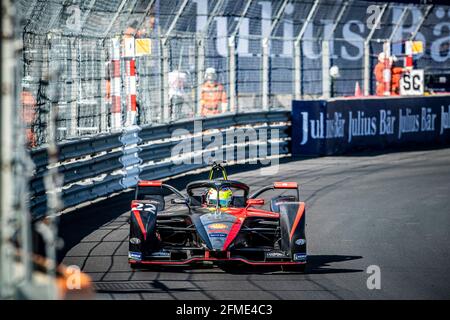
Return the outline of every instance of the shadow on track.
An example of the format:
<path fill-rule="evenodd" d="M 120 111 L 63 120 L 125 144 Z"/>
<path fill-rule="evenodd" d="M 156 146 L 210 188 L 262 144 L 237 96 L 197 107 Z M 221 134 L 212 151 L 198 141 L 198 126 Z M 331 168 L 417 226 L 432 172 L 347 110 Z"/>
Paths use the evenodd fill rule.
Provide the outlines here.
<path fill-rule="evenodd" d="M 330 264 L 360 259 L 363 257 L 361 256 L 331 255 L 308 255 L 308 262 L 305 271 L 297 271 L 290 269 L 284 270 L 280 267 L 258 267 L 246 265 L 238 266 L 240 267 L 234 269 L 227 267 L 224 271 L 234 274 L 262 274 L 266 273 L 281 274 L 290 274 L 294 273 L 303 274 L 320 274 L 343 273 L 348 273 L 361 272 L 364 270 L 356 269 L 349 269 L 333 267 Z"/>
<path fill-rule="evenodd" d="M 361 259 L 364 257 L 360 256 L 334 255 L 308 255 L 308 263 L 306 273 L 311 274 L 320 274 L 341 273 L 345 273 L 364 272 L 360 269 L 354 269 L 336 268 L 329 264 L 338 263 L 348 261 Z"/>
<path fill-rule="evenodd" d="M 282 270 L 282 267 L 272 266 L 252 266 L 244 264 L 226 264 L 218 265 L 217 267 L 227 273 L 232 274 L 279 274 L 279 275 L 296 273 L 301 274 L 326 274 L 347 273 L 364 272 L 360 269 L 351 269 L 335 267 L 331 264 L 348 261 L 362 259 L 362 256 L 332 255 L 308 255 L 308 263 L 305 272 L 301 271 Z M 134 272 L 158 272 L 181 273 L 194 270 L 202 270 L 202 273 L 208 273 L 208 269 L 210 270 L 214 268 L 212 265 L 193 264 L 195 265 L 177 266 L 149 266 L 141 267 Z M 216 274 L 218 272 L 210 272 Z"/>
<path fill-rule="evenodd" d="M 90 206 L 83 208 L 77 210 L 61 216 L 60 219 L 58 231 L 58 236 L 64 241 L 64 246 L 58 253 L 58 260 L 60 263 L 70 249 L 77 245 L 87 236 L 118 217 L 129 209 L 132 196 L 132 192 L 127 192 L 110 199 L 104 200 Z"/>

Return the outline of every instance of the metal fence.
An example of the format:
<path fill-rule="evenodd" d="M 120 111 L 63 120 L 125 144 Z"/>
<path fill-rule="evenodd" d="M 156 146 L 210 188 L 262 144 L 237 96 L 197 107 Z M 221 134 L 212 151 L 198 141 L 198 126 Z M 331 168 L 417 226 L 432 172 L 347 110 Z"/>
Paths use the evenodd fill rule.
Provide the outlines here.
<path fill-rule="evenodd" d="M 199 116 L 201 109 L 201 88 L 206 68 L 213 67 L 217 70 L 218 80 L 225 88 L 228 106 L 225 112 L 247 112 L 285 108 L 290 108 L 291 99 L 354 95 L 357 83 L 367 95 L 374 93 L 373 67 L 385 41 L 390 41 L 393 53 L 401 54 L 405 40 L 415 39 L 425 41 L 425 51 L 417 61 L 417 66 L 430 73 L 446 71 L 450 66 L 448 30 L 450 23 L 450 6 L 438 5 L 413 5 L 367 1 L 295 0 L 264 1 L 240 0 L 76 0 L 30 1 L 18 0 L 16 6 L 22 14 L 23 36 L 23 79 L 20 85 L 25 94 L 23 106 L 27 119 L 32 148 L 47 143 L 47 124 L 52 112 L 57 112 L 58 140 L 77 139 L 83 136 L 119 130 L 130 124 L 149 125 L 166 123 Z M 138 39 L 150 39 L 150 51 L 143 55 L 127 55 L 127 45 Z M 181 89 L 174 94 L 171 79 L 177 72 L 182 74 Z M 340 77 L 334 80 L 330 79 L 329 68 L 334 65 L 340 68 Z M 47 92 L 51 86 L 56 86 L 58 94 L 51 102 Z M 129 74 L 130 64 L 135 64 L 135 75 Z M 136 117 L 131 114 L 135 105 Z M 58 107 L 51 110 L 52 102 Z M 174 96 L 178 98 L 175 108 Z"/>

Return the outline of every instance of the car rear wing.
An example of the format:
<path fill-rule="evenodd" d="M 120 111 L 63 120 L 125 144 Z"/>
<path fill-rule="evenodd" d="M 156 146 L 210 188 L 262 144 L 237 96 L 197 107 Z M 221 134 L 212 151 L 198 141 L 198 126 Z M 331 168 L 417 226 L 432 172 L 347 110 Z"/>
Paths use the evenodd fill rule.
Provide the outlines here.
<path fill-rule="evenodd" d="M 159 180 L 151 180 L 153 181 L 147 180 L 142 180 L 138 182 L 138 186 L 141 187 L 161 187 L 163 183 L 163 181 Z"/>
<path fill-rule="evenodd" d="M 249 199 L 256 198 L 263 193 L 269 191 L 269 190 L 284 189 L 289 189 L 296 190 L 297 195 L 297 199 L 299 199 L 299 190 L 298 183 L 296 182 L 275 182 L 271 185 L 266 186 L 256 191 L 251 195 L 250 194 Z"/>
<path fill-rule="evenodd" d="M 183 199 L 186 200 L 186 198 L 180 191 L 173 187 L 167 184 L 163 183 L 163 181 L 159 180 L 139 180 L 137 184 L 135 196 L 135 199 L 137 199 L 138 191 L 139 193 L 139 188 L 159 188 L 166 189 Z"/>

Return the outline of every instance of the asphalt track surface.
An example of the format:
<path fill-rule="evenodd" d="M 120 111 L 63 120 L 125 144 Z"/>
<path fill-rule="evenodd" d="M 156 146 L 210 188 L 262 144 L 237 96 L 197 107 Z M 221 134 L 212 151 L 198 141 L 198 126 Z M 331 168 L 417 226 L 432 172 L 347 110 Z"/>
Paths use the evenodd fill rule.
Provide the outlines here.
<path fill-rule="evenodd" d="M 252 189 L 278 181 L 297 181 L 301 187 L 301 199 L 307 203 L 307 229 L 309 264 L 306 273 L 284 272 L 277 269 L 242 269 L 226 272 L 216 267 L 182 268 L 178 267 L 131 271 L 127 262 L 129 202 L 132 194 L 126 194 L 62 217 L 60 233 L 66 244 L 61 257 L 65 264 L 79 266 L 92 277 L 97 293 L 96 299 L 348 299 L 450 299 L 450 148 L 427 151 L 401 152 L 379 155 L 367 155 L 347 157 L 330 157 L 284 161 L 275 176 L 261 176 L 258 168 L 233 173 L 229 177 L 248 183 Z M 367 268 L 372 265 L 379 266 L 381 274 L 381 289 L 369 290 L 367 286 Z M 172 182 L 182 185 L 186 179 L 197 179 L 198 175 Z"/>

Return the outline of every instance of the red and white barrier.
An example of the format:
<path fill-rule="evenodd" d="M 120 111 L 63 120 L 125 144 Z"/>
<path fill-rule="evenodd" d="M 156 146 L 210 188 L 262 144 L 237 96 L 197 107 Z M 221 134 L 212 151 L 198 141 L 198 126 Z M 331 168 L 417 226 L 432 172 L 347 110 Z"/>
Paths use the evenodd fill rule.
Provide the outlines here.
<path fill-rule="evenodd" d="M 124 39 L 124 49 L 123 54 L 125 61 L 125 74 L 124 81 L 125 85 L 126 103 L 127 110 L 126 121 L 126 126 L 135 125 L 136 123 L 137 110 L 136 105 L 136 84 L 135 51 L 135 44 L 134 37 L 130 36 L 126 36 Z"/>
<path fill-rule="evenodd" d="M 404 67 L 410 70 L 414 69 L 413 68 L 413 41 L 407 41 L 405 44 L 405 55 Z"/>

